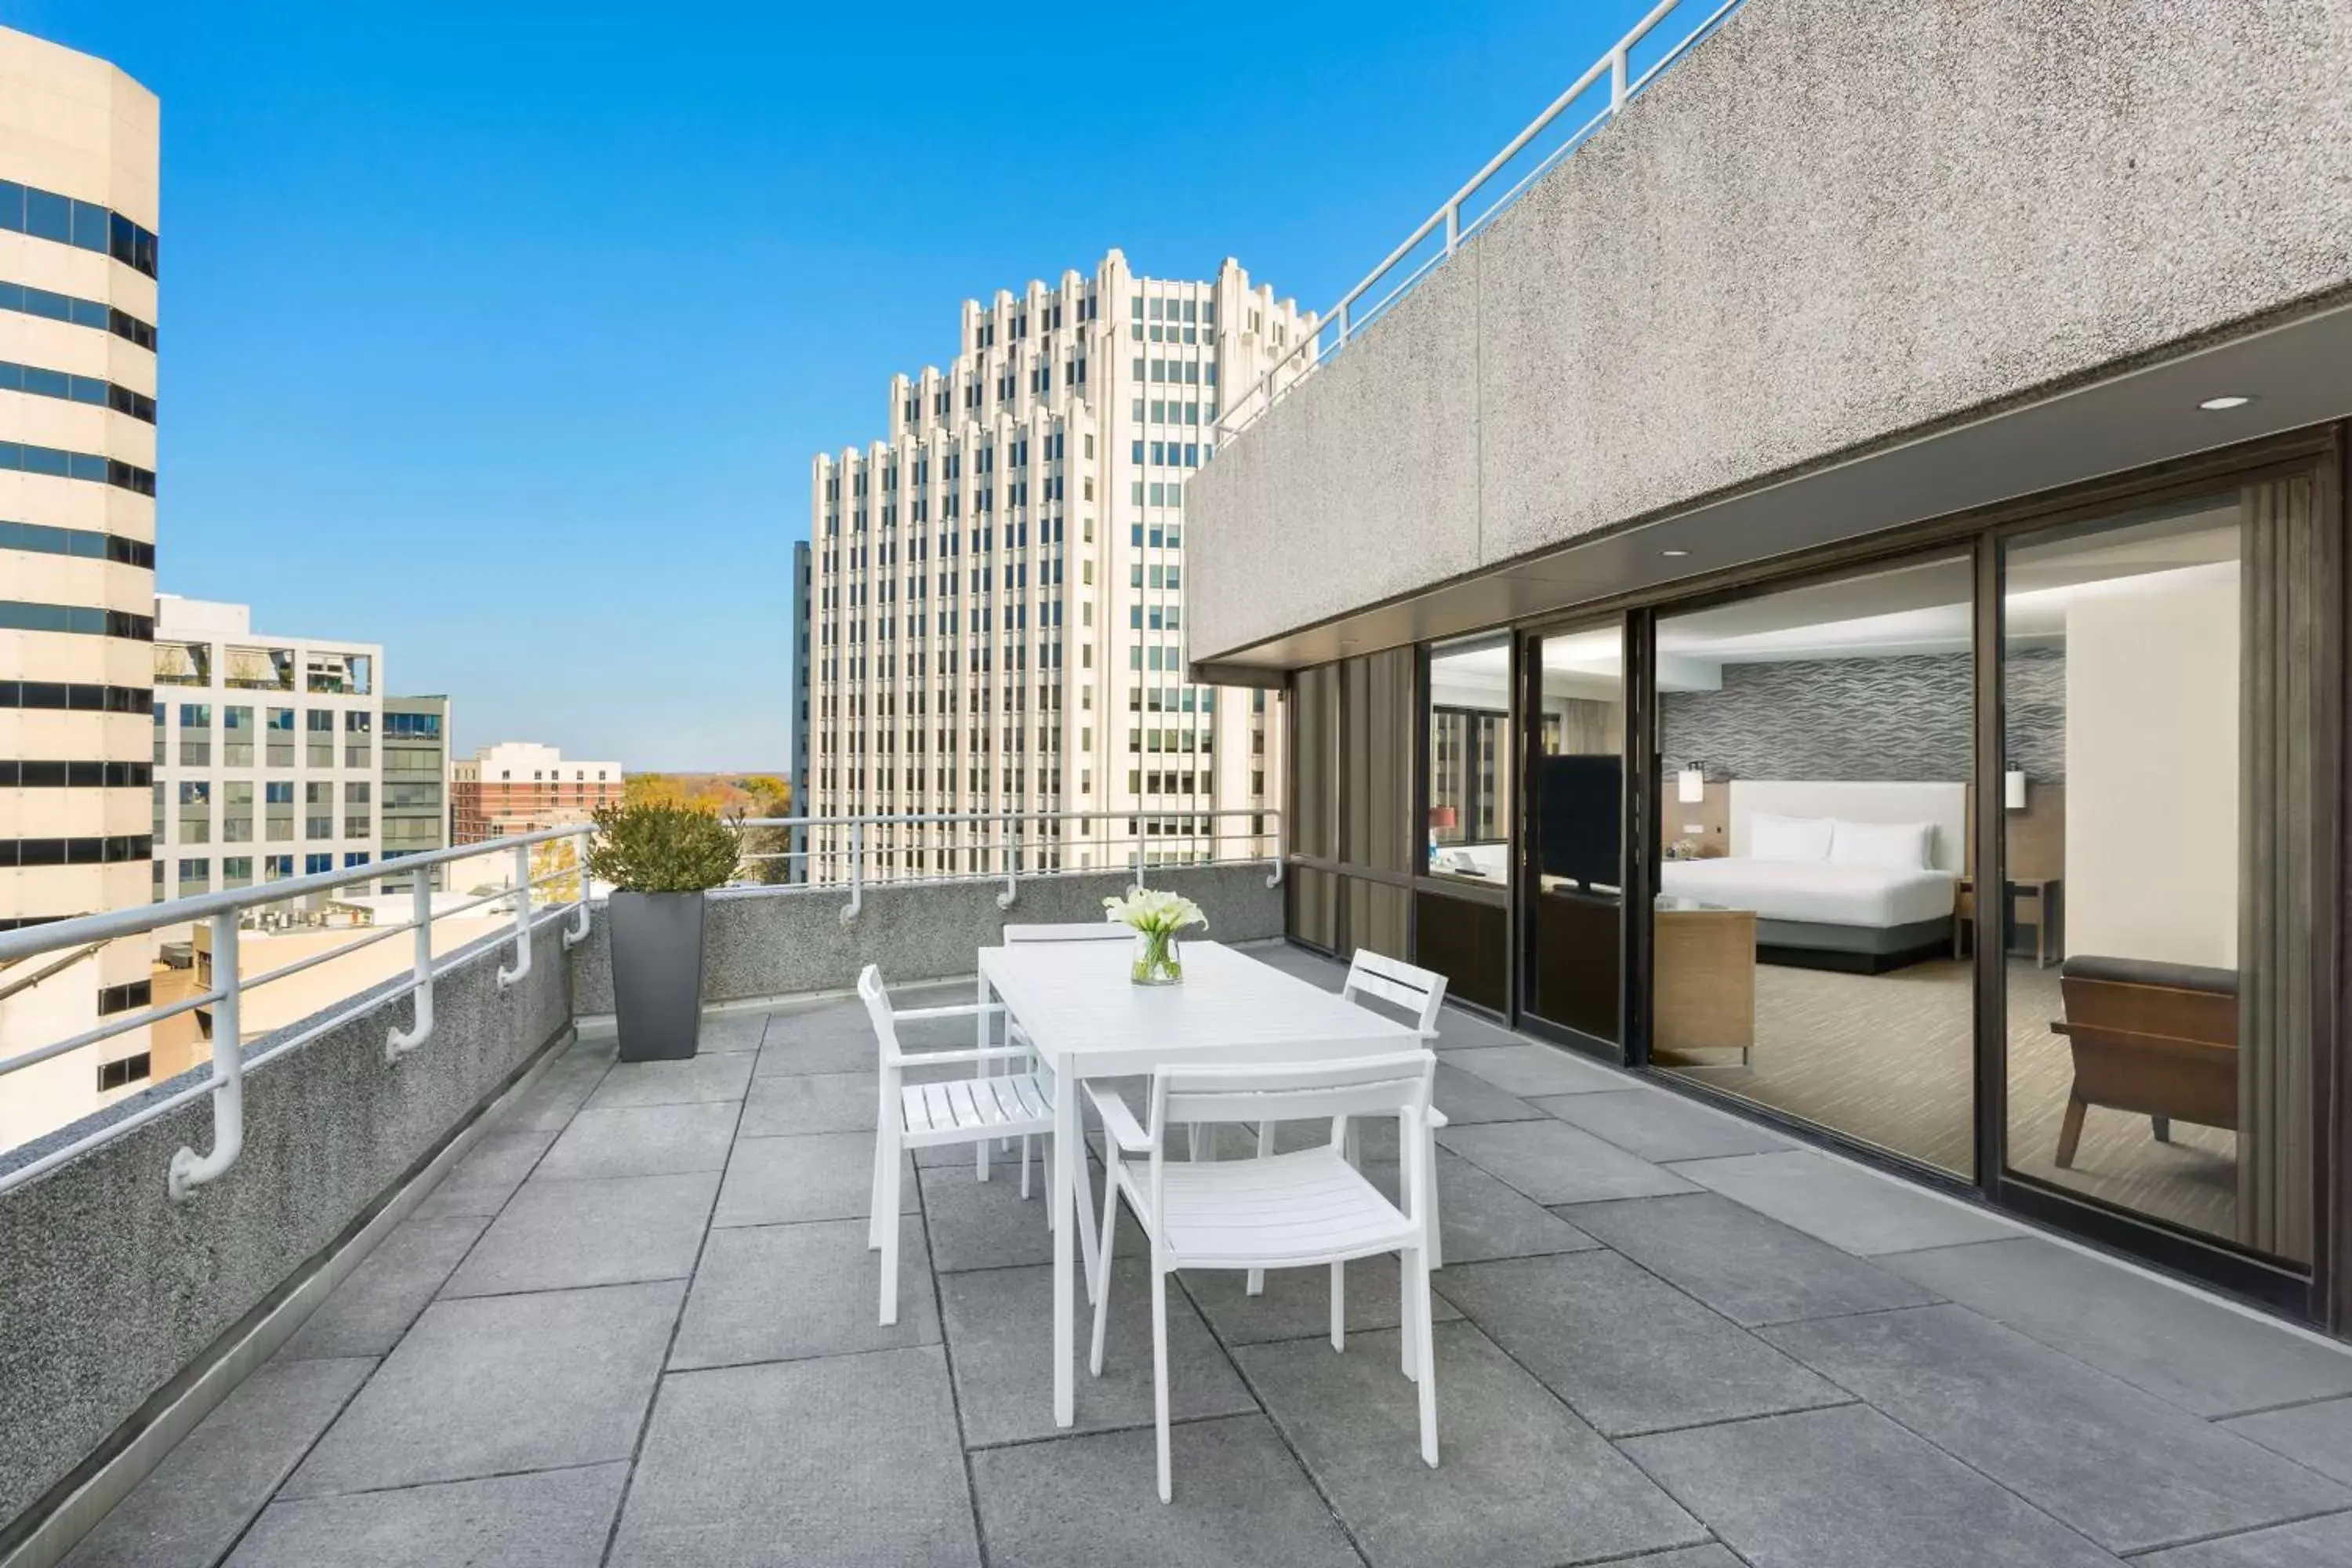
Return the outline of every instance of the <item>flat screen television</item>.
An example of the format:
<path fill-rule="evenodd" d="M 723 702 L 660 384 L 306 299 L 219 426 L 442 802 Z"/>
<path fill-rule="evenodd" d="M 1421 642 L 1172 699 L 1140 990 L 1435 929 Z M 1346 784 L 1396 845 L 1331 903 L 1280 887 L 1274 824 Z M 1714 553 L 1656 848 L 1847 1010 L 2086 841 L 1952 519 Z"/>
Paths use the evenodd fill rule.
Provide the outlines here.
<path fill-rule="evenodd" d="M 1622 762 L 1620 756 L 1601 754 L 1551 755 L 1543 759 L 1539 776 L 1540 807 L 1538 819 L 1539 870 L 1546 876 L 1568 879 L 1584 888 L 1621 886 L 1623 805 Z"/>

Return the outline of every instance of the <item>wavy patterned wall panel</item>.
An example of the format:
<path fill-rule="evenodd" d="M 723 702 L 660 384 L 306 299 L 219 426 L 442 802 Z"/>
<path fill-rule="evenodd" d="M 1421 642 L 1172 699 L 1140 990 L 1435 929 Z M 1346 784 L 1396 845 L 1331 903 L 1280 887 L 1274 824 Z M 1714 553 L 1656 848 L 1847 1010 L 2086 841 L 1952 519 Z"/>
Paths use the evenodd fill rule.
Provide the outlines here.
<path fill-rule="evenodd" d="M 1971 658 L 1964 654 L 1725 665 L 1719 691 L 1663 693 L 1660 704 L 1664 763 L 1669 772 L 1696 761 L 1712 778 L 1883 781 L 1953 781 L 1969 779 L 1971 766 Z M 2014 652 L 2008 661 L 2007 690 L 2009 761 L 2039 783 L 2062 784 L 2064 777 L 2064 656 L 2057 648 Z"/>

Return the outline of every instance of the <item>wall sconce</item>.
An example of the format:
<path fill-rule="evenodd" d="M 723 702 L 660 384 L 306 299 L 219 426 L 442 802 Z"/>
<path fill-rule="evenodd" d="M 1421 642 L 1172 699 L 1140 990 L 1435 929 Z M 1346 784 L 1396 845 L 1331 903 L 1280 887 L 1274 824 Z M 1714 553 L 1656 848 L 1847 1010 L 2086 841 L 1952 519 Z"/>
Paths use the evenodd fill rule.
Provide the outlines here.
<path fill-rule="evenodd" d="M 2013 811 L 2025 809 L 2027 798 L 2027 775 L 2023 771 L 2012 769 L 2004 773 L 2004 802 L 2006 809 Z"/>
<path fill-rule="evenodd" d="M 1687 805 L 1703 804 L 1705 797 L 1705 778 L 1702 765 L 1693 764 L 1679 771 L 1677 781 L 1677 803 Z"/>

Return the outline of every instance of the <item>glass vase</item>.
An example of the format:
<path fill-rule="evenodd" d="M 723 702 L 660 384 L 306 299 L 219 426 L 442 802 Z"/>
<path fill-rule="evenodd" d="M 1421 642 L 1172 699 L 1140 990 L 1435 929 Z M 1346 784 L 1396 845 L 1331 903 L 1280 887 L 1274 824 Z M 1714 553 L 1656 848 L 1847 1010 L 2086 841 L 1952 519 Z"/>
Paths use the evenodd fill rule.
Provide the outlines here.
<path fill-rule="evenodd" d="M 1180 944 L 1173 931 L 1158 932 L 1139 931 L 1135 939 L 1131 966 L 1131 980 L 1137 985 L 1170 985 L 1181 984 L 1182 973 Z"/>

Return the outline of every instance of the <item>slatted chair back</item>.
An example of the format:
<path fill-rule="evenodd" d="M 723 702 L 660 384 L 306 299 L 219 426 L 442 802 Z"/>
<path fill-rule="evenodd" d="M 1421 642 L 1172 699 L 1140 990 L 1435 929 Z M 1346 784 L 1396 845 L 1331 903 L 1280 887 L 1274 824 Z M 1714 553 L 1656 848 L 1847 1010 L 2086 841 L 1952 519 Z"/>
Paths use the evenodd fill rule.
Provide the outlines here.
<path fill-rule="evenodd" d="M 1413 1018 L 1423 1039 L 1437 1037 L 1437 1020 L 1443 1006 L 1447 982 L 1444 975 L 1359 947 L 1354 954 L 1340 994 L 1360 1004 L 1369 999 L 1393 1005 Z"/>
<path fill-rule="evenodd" d="M 1330 1119 L 1336 1125 L 1356 1117 L 1397 1117 L 1403 1122 L 1400 1136 L 1414 1140 L 1426 1123 L 1435 1058 L 1430 1052 L 1383 1050 L 1384 1042 L 1367 1041 L 1365 1056 L 1314 1062 L 1170 1068 L 1154 1075 L 1150 1127 L 1155 1172 L 1165 1153 L 1167 1123 L 1260 1122 Z"/>

